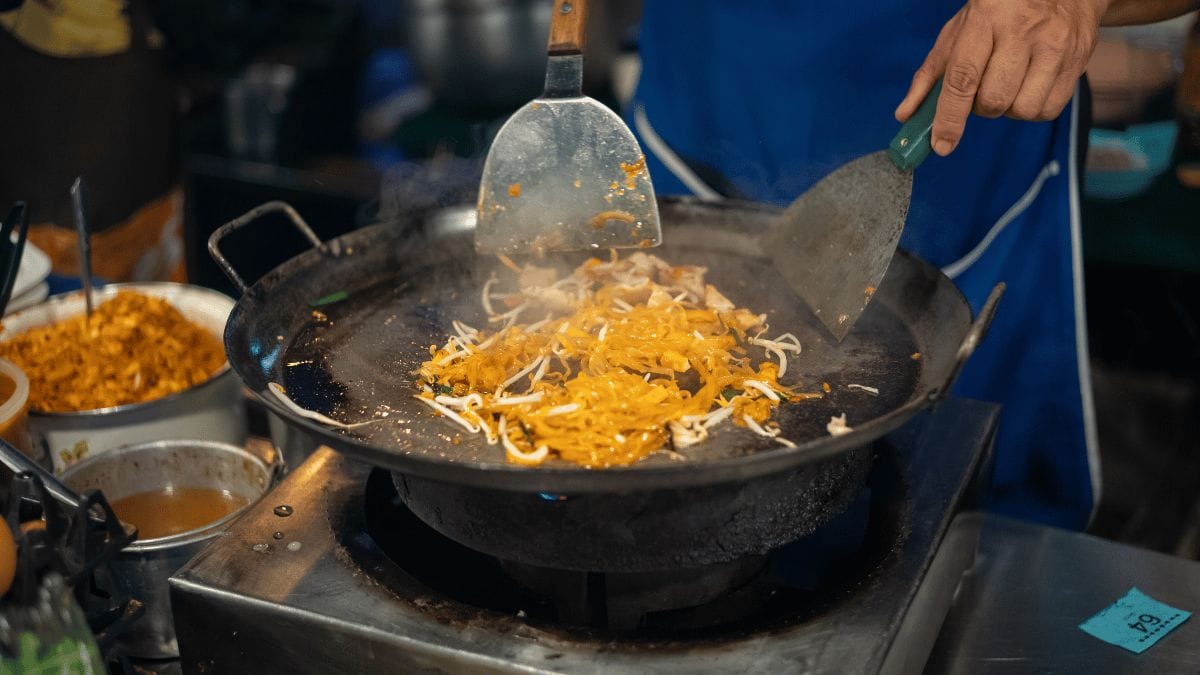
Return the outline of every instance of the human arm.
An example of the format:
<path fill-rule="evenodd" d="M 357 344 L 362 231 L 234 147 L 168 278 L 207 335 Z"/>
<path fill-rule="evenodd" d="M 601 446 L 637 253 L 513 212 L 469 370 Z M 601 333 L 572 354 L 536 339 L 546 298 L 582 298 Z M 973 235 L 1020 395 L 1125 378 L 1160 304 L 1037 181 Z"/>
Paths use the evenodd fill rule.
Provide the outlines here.
<path fill-rule="evenodd" d="M 1145 24 L 1171 19 L 1195 10 L 1200 9 L 1200 0 L 1109 0 L 1108 7 L 1101 20 L 1101 26 L 1121 26 Z"/>
<path fill-rule="evenodd" d="M 912 115 L 939 78 L 945 76 L 931 135 L 932 148 L 937 155 L 948 155 L 959 143 L 970 112 L 986 117 L 1006 116 L 1026 120 L 1048 120 L 1057 117 L 1069 101 L 1095 47 L 1099 26 L 1160 20 L 1184 13 L 1200 4 L 1200 0 L 970 0 L 943 28 L 926 59 L 914 75 L 910 89 L 896 111 L 896 118 L 904 122 Z"/>

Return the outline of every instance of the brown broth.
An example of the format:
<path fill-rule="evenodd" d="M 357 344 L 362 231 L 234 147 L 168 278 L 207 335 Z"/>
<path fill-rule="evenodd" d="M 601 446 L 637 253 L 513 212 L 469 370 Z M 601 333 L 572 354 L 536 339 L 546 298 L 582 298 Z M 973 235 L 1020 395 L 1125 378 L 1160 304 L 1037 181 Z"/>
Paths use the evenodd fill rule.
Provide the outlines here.
<path fill-rule="evenodd" d="M 139 493 L 116 500 L 110 504 L 121 521 L 137 526 L 139 540 L 143 540 L 173 535 L 203 527 L 219 520 L 232 513 L 249 502 L 246 498 L 220 490 L 203 488 L 166 488 L 161 490 Z"/>

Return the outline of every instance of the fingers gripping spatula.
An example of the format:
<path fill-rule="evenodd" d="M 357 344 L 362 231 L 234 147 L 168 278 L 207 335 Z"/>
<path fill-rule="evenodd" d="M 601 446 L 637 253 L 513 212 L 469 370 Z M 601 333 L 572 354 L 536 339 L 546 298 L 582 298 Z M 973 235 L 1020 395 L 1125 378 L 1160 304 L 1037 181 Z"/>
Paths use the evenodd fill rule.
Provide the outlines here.
<path fill-rule="evenodd" d="M 853 160 L 826 176 L 793 202 L 781 216 L 767 242 L 767 252 L 778 271 L 840 343 L 855 324 L 883 278 L 894 255 L 907 217 L 912 193 L 913 171 L 929 154 L 932 123 L 941 86 L 940 80 L 913 116 L 902 127 L 888 148 Z"/>
<path fill-rule="evenodd" d="M 500 129 L 488 152 L 480 185 L 475 245 L 480 253 L 513 253 L 636 247 L 647 248 L 660 244 L 662 237 L 656 200 L 643 154 L 630 130 L 612 110 L 582 93 L 583 50 L 587 0 L 554 0 L 548 49 L 549 55 L 544 93 L 517 111 Z"/>

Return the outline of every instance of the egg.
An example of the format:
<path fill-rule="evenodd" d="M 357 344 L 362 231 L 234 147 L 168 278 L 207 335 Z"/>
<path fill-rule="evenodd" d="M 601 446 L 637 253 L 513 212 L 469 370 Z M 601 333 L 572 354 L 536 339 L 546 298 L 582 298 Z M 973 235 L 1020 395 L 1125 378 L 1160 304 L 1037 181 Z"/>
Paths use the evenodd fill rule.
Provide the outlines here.
<path fill-rule="evenodd" d="M 6 522 L 0 520 L 0 597 L 6 594 L 13 583 L 16 572 L 16 557 L 17 553 L 16 546 L 12 533 Z"/>

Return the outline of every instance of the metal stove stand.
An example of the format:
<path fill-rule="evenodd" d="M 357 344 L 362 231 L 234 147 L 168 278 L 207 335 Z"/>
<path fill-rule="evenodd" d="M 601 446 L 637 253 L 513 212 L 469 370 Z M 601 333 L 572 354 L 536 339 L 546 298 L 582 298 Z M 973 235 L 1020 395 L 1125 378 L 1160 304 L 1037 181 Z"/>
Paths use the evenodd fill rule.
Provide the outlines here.
<path fill-rule="evenodd" d="M 994 405 L 950 398 L 877 444 L 875 465 L 860 510 L 870 515 L 866 535 L 834 581 L 783 594 L 769 617 L 747 617 L 710 630 L 642 632 L 570 628 L 522 610 L 505 611 L 459 600 L 398 563 L 395 546 L 416 545 L 422 537 L 405 538 L 405 529 L 384 549 L 371 535 L 364 507 L 372 469 L 326 450 L 315 453 L 221 539 L 198 556 L 172 580 L 172 599 L 184 672 L 264 671 L 269 672 L 614 672 L 893 672 L 897 669 L 920 669 L 928 657 L 963 571 L 972 562 L 978 539 L 957 535 L 942 545 L 951 520 L 960 509 L 978 506 L 999 411 Z M 780 578 L 806 576 L 803 551 L 834 537 L 824 528 L 773 557 L 774 574 Z M 444 560 L 442 577 L 455 574 L 462 563 L 451 556 Z M 931 565 L 940 545 L 944 549 L 937 565 Z"/>

